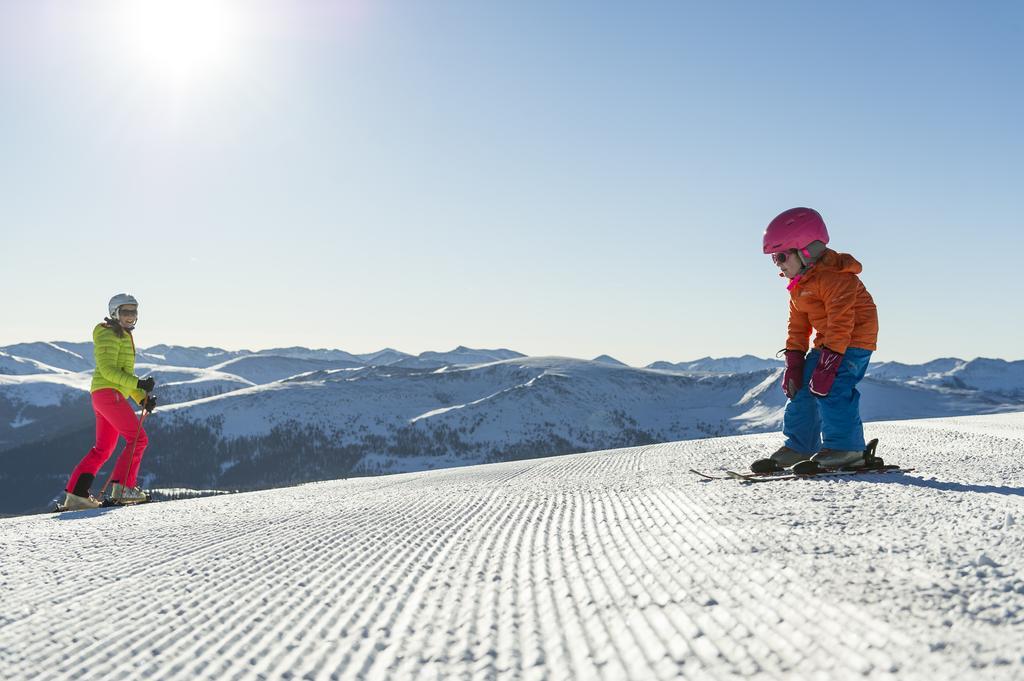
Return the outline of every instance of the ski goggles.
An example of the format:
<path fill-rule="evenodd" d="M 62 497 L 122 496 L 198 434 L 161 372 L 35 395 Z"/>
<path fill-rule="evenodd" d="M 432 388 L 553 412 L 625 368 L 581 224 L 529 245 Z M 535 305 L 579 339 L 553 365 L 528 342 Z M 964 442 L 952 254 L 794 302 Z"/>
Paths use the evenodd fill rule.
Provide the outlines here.
<path fill-rule="evenodd" d="M 789 257 L 797 255 L 795 251 L 789 252 L 780 252 L 772 253 L 771 256 L 772 260 L 775 265 L 780 266 L 786 262 Z"/>
<path fill-rule="evenodd" d="M 118 308 L 118 315 L 128 317 L 133 316 L 137 317 L 138 313 L 137 309 L 122 309 Z"/>

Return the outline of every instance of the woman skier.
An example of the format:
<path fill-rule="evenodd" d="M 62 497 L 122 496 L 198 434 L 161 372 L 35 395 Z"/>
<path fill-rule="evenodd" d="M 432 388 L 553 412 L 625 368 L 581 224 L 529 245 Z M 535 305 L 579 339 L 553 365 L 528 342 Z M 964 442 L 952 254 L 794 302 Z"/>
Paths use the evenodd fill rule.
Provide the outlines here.
<path fill-rule="evenodd" d="M 752 468 L 757 472 L 790 467 L 810 458 L 820 467 L 835 468 L 860 465 L 864 460 L 865 442 L 856 386 L 864 376 L 872 353 L 876 348 L 878 326 L 876 306 L 859 277 L 863 267 L 853 256 L 828 249 L 829 235 L 821 215 L 811 208 L 799 207 L 785 211 L 770 222 L 763 236 L 763 250 L 781 270 L 780 275 L 789 279 L 790 302 L 784 373 L 782 387 L 789 400 L 785 409 L 783 425 L 785 444 L 766 461 L 756 462 Z M 809 353 L 811 329 L 816 331 L 813 348 Z"/>
<path fill-rule="evenodd" d="M 113 452 L 119 435 L 126 439 L 126 444 L 113 470 L 111 500 L 123 504 L 144 502 L 149 498 L 136 486 L 137 473 L 148 442 L 147 436 L 127 399 L 132 398 L 148 413 L 156 406 L 156 397 L 151 394 L 156 382 L 152 377 L 141 379 L 134 375 L 135 349 L 132 333 L 138 319 L 138 302 L 132 295 L 121 293 L 111 298 L 108 305 L 109 317 L 95 327 L 93 334 L 95 369 L 91 385 L 91 399 L 96 418 L 95 445 L 76 466 L 67 483 L 64 510 L 78 510 L 98 507 L 102 502 L 90 495 L 90 488 L 96 475 Z"/>

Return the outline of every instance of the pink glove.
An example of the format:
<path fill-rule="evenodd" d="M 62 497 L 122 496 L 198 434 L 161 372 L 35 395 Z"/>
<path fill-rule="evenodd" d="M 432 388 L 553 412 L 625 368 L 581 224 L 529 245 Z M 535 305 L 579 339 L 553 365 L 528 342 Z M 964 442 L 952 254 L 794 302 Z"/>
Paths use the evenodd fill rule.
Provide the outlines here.
<path fill-rule="evenodd" d="M 796 350 L 785 350 L 785 359 L 786 369 L 783 377 L 782 386 L 784 392 L 789 399 L 793 399 L 802 386 L 803 375 L 805 362 L 805 356 L 803 352 Z"/>
<path fill-rule="evenodd" d="M 817 365 L 812 374 L 809 386 L 810 391 L 817 396 L 822 397 L 828 396 L 842 361 L 843 355 L 823 346 Z"/>

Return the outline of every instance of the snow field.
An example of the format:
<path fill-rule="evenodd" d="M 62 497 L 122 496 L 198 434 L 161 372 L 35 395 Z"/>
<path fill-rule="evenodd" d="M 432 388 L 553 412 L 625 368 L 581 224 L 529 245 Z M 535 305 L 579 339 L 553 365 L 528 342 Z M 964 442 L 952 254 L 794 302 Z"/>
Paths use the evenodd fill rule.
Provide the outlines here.
<path fill-rule="evenodd" d="M 144 677 L 150 679 L 440 679 L 995 678 L 1024 678 L 1024 469 L 1024 413 L 1007 415 L 868 424 L 868 435 L 882 438 L 879 453 L 889 461 L 917 468 L 918 473 L 743 485 L 734 481 L 703 482 L 686 470 L 740 467 L 778 445 L 776 434 L 721 438 L 446 470 L 310 484 L 280 490 L 48 516 L 0 519 L 0 664 L 6 678 Z"/>

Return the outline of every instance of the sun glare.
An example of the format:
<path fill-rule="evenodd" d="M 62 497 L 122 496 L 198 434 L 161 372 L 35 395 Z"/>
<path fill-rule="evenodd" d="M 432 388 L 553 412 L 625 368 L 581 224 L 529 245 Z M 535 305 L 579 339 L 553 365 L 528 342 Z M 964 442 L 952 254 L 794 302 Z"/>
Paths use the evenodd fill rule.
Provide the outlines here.
<path fill-rule="evenodd" d="M 223 72 L 236 57 L 240 16 L 233 6 L 222 0 L 130 0 L 120 5 L 118 16 L 121 32 L 126 44 L 124 58 L 138 66 L 148 76 L 178 87 L 185 87 Z"/>

